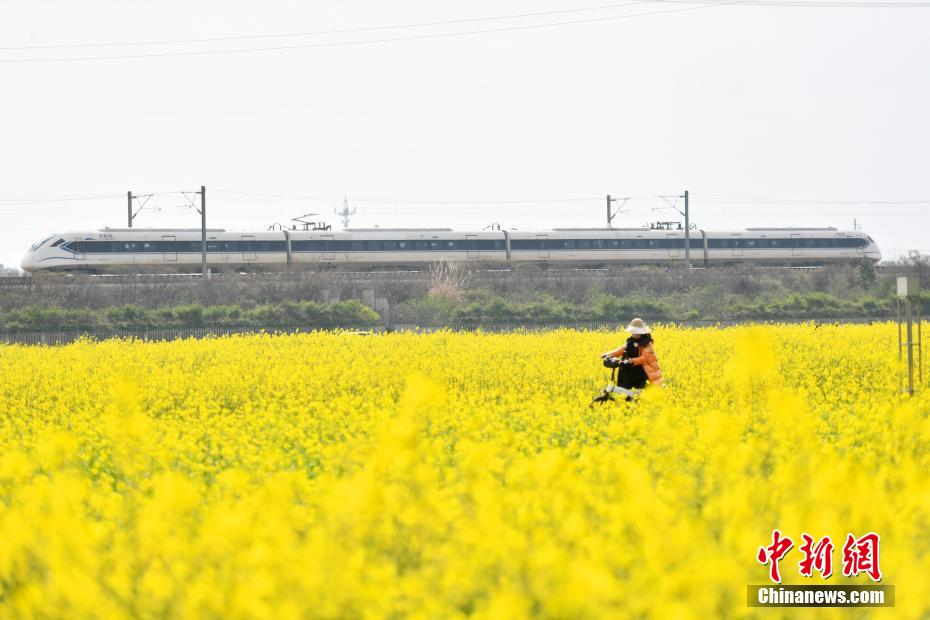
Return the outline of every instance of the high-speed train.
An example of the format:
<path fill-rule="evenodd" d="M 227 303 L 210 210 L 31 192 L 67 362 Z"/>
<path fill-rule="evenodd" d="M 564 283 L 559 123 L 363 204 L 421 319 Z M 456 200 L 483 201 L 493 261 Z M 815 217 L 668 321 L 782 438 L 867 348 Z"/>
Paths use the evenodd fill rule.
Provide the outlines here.
<path fill-rule="evenodd" d="M 500 230 L 468 232 L 442 228 L 395 229 L 383 228 L 358 228 L 342 231 L 316 230 L 287 230 L 268 232 L 231 232 L 220 229 L 207 229 L 206 249 L 208 266 L 212 271 L 247 270 L 253 267 L 347 265 L 366 267 L 419 265 L 440 261 L 510 264 L 573 265 L 643 264 L 681 264 L 685 256 L 685 231 L 647 228 L 562 228 L 534 231 Z M 202 250 L 201 229 L 106 229 L 52 234 L 32 245 L 21 262 L 26 272 L 65 271 L 92 273 L 147 271 L 196 271 L 201 267 Z M 733 263 L 754 263 L 812 265 L 857 261 L 864 257 L 880 261 L 880 250 L 872 238 L 860 231 L 845 231 L 832 228 L 752 228 L 741 230 L 722 231 L 690 230 L 690 258 L 694 267 Z"/>

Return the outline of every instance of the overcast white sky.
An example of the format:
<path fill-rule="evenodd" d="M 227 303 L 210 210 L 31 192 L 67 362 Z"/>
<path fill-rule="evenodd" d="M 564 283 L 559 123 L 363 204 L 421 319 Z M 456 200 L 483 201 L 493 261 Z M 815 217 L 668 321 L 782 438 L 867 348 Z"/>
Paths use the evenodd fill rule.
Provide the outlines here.
<path fill-rule="evenodd" d="M 55 231 L 126 225 L 125 191 L 155 195 L 135 226 L 199 226 L 197 213 L 178 209 L 184 197 L 169 192 L 207 187 L 210 226 L 257 230 L 312 210 L 339 226 L 332 212 L 345 194 L 358 212 L 351 225 L 483 227 L 493 222 L 524 229 L 604 224 L 604 194 L 649 197 L 691 190 L 692 220 L 704 229 L 777 225 L 852 227 L 853 217 L 878 241 L 887 258 L 911 248 L 930 251 L 930 35 L 930 8 L 882 8 L 747 6 L 646 2 L 612 8 L 409 28 L 191 43 L 39 49 L 12 48 L 253 36 L 402 25 L 594 7 L 580 0 L 436 2 L 177 1 L 10 0 L 0 8 L 0 97 L 0 263 L 15 266 L 30 243 Z M 27 63 L 36 59 L 156 54 L 367 41 L 595 19 L 583 23 L 467 35 L 256 52 Z M 659 219 L 680 219 L 657 199 L 631 199 L 619 225 L 635 226 Z M 107 194 L 97 200 L 49 200 Z M 321 197 L 303 200 L 253 194 Z"/>

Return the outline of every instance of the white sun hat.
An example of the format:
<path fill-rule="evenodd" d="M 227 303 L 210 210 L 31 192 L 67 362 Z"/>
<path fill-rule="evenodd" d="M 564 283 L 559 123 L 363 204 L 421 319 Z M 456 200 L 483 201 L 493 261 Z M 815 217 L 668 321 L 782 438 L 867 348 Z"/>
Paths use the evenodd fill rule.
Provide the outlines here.
<path fill-rule="evenodd" d="M 633 318 L 629 325 L 625 330 L 626 331 L 632 334 L 636 334 L 641 335 L 650 333 L 650 329 L 644 322 L 641 318 Z"/>

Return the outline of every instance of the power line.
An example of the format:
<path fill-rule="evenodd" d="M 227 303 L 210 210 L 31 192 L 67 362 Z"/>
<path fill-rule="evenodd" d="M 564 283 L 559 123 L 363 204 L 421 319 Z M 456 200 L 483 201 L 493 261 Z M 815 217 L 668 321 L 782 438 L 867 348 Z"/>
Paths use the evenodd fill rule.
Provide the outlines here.
<path fill-rule="evenodd" d="M 691 194 L 691 198 L 705 205 L 732 205 L 750 208 L 755 205 L 812 206 L 910 207 L 930 205 L 930 199 L 895 199 L 833 200 L 794 198 L 737 196 L 714 194 Z M 380 205 L 436 206 L 441 205 L 529 205 L 603 202 L 603 196 L 564 196 L 560 197 L 538 197 L 522 198 L 504 197 L 386 198 L 382 197 L 352 198 L 353 202 Z M 338 202 L 344 198 L 337 196 L 328 196 L 255 192 L 226 189 L 215 189 L 215 201 L 294 205 L 302 202 Z M 99 201 L 125 197 L 125 193 L 100 193 L 92 194 L 0 194 L 0 207 L 37 206 L 87 201 Z M 662 201 L 666 196 L 656 194 L 620 196 L 620 200 L 653 201 Z M 185 193 L 178 191 L 147 192 L 146 196 L 176 196 Z"/>
<path fill-rule="evenodd" d="M 703 204 L 734 204 L 759 203 L 789 206 L 793 205 L 806 206 L 812 205 L 827 206 L 899 206 L 930 205 L 930 199 L 910 199 L 906 200 L 892 199 L 887 200 L 879 199 L 853 201 L 845 200 L 829 200 L 794 198 L 750 197 L 738 196 L 727 196 L 708 194 L 692 195 Z"/>
<path fill-rule="evenodd" d="M 558 10 L 495 16 L 455 19 L 395 25 L 348 28 L 302 32 L 267 34 L 235 35 L 217 37 L 146 41 L 35 45 L 9 47 L 0 47 L 4 51 L 44 49 L 62 49 L 141 46 L 184 44 L 279 38 L 288 38 L 394 30 L 429 27 L 486 21 L 493 21 L 603 10 L 654 2 L 658 0 L 636 0 L 632 2 Z"/>
<path fill-rule="evenodd" d="M 717 0 L 636 0 L 631 2 L 566 9 L 493 16 L 454 19 L 394 25 L 347 28 L 287 33 L 251 34 L 196 38 L 138 41 L 81 43 L 29 45 L 0 47 L 1 51 L 12 51 L 54 49 L 70 49 L 194 44 L 246 40 L 289 38 L 396 30 L 514 19 L 606 10 L 644 4 L 668 3 L 710 5 L 739 4 L 750 6 L 816 7 L 825 8 L 930 8 L 930 2 L 918 1 L 892 1 L 870 0 L 860 1 L 844 0 L 836 1 L 804 0 L 747 0 L 740 2 L 733 2 Z"/>
<path fill-rule="evenodd" d="M 94 56 L 36 58 L 12 59 L 0 59 L 0 63 L 32 63 L 119 60 L 147 58 L 197 56 L 280 51 L 317 48 L 354 46 L 384 43 L 435 39 L 482 34 L 530 30 L 589 23 L 612 21 L 637 17 L 675 13 L 740 4 L 751 4 L 756 0 L 733 0 L 724 2 L 704 2 L 696 6 L 611 16 L 544 23 L 540 24 L 503 27 L 445 33 L 433 33 L 376 39 L 368 39 L 348 41 L 311 43 L 265 47 L 212 50 L 201 50 Z M 666 0 L 650 0 L 656 2 Z"/>

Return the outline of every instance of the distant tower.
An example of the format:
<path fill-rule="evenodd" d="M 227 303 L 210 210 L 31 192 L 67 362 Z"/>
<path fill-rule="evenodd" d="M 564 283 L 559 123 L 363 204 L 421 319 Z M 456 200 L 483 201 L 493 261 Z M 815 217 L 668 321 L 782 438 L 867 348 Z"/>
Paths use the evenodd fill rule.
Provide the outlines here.
<path fill-rule="evenodd" d="M 349 225 L 349 217 L 356 214 L 356 208 L 349 209 L 347 201 L 347 197 L 344 197 L 344 201 L 343 206 L 341 210 L 334 210 L 335 214 L 342 218 L 343 228 L 347 229 Z"/>

